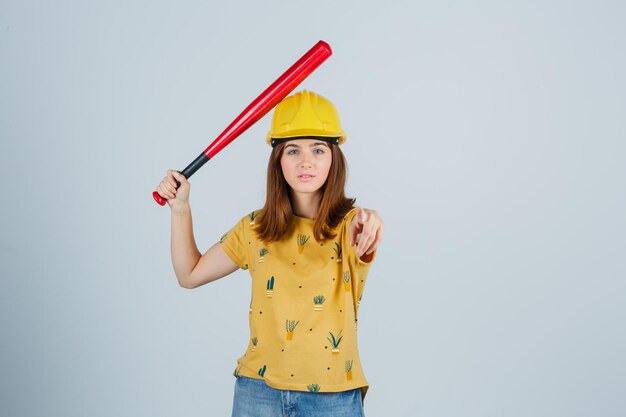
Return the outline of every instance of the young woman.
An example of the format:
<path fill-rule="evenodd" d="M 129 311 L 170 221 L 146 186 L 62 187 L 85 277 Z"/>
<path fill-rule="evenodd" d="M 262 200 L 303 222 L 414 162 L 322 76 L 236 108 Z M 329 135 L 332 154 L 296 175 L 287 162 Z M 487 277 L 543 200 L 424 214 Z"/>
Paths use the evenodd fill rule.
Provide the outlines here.
<path fill-rule="evenodd" d="M 234 372 L 236 378 L 232 416 L 356 416 L 363 416 L 363 403 L 368 387 L 361 365 L 357 345 L 358 309 L 369 269 L 383 234 L 383 222 L 377 211 L 354 207 L 355 200 L 344 197 L 347 165 L 339 146 L 346 138 L 334 106 L 326 98 L 305 90 L 281 100 L 275 109 L 271 129 L 266 139 L 272 148 L 268 166 L 266 203 L 263 208 L 247 214 L 202 256 L 198 250 L 194 239 L 189 201 L 190 183 L 179 173 L 171 169 L 156 190 L 168 201 L 172 216 L 171 256 L 177 279 L 182 287 L 194 288 L 223 277 L 241 268 L 249 270 L 252 278 L 252 295 L 249 314 L 250 341 Z"/>

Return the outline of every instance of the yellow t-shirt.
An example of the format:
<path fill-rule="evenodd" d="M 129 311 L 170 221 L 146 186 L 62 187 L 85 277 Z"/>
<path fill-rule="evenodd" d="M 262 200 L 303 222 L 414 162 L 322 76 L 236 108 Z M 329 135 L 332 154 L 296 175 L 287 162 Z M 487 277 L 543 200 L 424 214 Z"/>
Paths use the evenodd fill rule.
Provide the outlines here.
<path fill-rule="evenodd" d="M 240 357 L 234 374 L 264 380 L 266 384 L 277 389 L 319 392 L 338 392 L 361 387 L 363 399 L 369 387 L 362 368 L 357 347 L 357 331 L 358 309 L 370 265 L 376 255 L 376 251 L 367 263 L 356 257 L 356 245 L 350 246 L 349 227 L 356 213 L 355 207 L 347 213 L 335 230 L 336 237 L 325 242 L 316 241 L 313 231 L 315 220 L 294 216 L 290 230 L 281 241 L 268 243 L 259 240 L 253 229 L 257 210 L 242 218 L 220 241 L 221 247 L 240 268 L 249 270 L 252 279 L 249 317 L 250 339 L 244 355 Z"/>

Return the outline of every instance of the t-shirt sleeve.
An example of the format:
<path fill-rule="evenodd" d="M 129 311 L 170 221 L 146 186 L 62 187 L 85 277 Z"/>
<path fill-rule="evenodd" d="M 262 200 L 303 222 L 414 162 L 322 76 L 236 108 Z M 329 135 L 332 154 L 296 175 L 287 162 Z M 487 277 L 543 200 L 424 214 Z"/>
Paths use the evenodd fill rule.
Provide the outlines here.
<path fill-rule="evenodd" d="M 220 246 L 236 265 L 243 269 L 248 269 L 249 260 L 248 252 L 245 244 L 246 240 L 246 234 L 249 233 L 249 228 L 248 224 L 249 220 L 248 216 L 243 218 L 227 232 L 223 234 L 219 242 Z"/>

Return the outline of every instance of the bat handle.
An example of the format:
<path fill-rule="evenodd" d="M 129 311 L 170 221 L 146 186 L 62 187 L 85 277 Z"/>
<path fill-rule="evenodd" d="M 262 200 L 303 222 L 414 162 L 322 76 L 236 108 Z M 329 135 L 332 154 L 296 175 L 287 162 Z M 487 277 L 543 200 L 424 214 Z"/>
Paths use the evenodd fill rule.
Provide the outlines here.
<path fill-rule="evenodd" d="M 187 180 L 210 159 L 203 151 L 197 158 L 184 169 L 181 173 Z M 152 195 L 154 199 L 159 205 L 164 206 L 167 200 L 160 195 L 157 191 L 153 191 Z M 176 189 L 180 188 L 180 182 L 176 180 Z"/>

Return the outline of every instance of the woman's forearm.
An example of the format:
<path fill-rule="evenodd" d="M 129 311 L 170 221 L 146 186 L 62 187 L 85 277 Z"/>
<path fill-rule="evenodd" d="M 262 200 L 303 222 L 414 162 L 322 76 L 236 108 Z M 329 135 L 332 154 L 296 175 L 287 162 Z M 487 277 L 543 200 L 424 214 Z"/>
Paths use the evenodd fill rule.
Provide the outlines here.
<path fill-rule="evenodd" d="M 191 207 L 187 205 L 183 207 L 171 210 L 171 254 L 174 270 L 179 283 L 183 287 L 189 288 L 189 278 L 193 270 L 197 264 L 201 256 L 196 244 L 193 233 Z"/>

